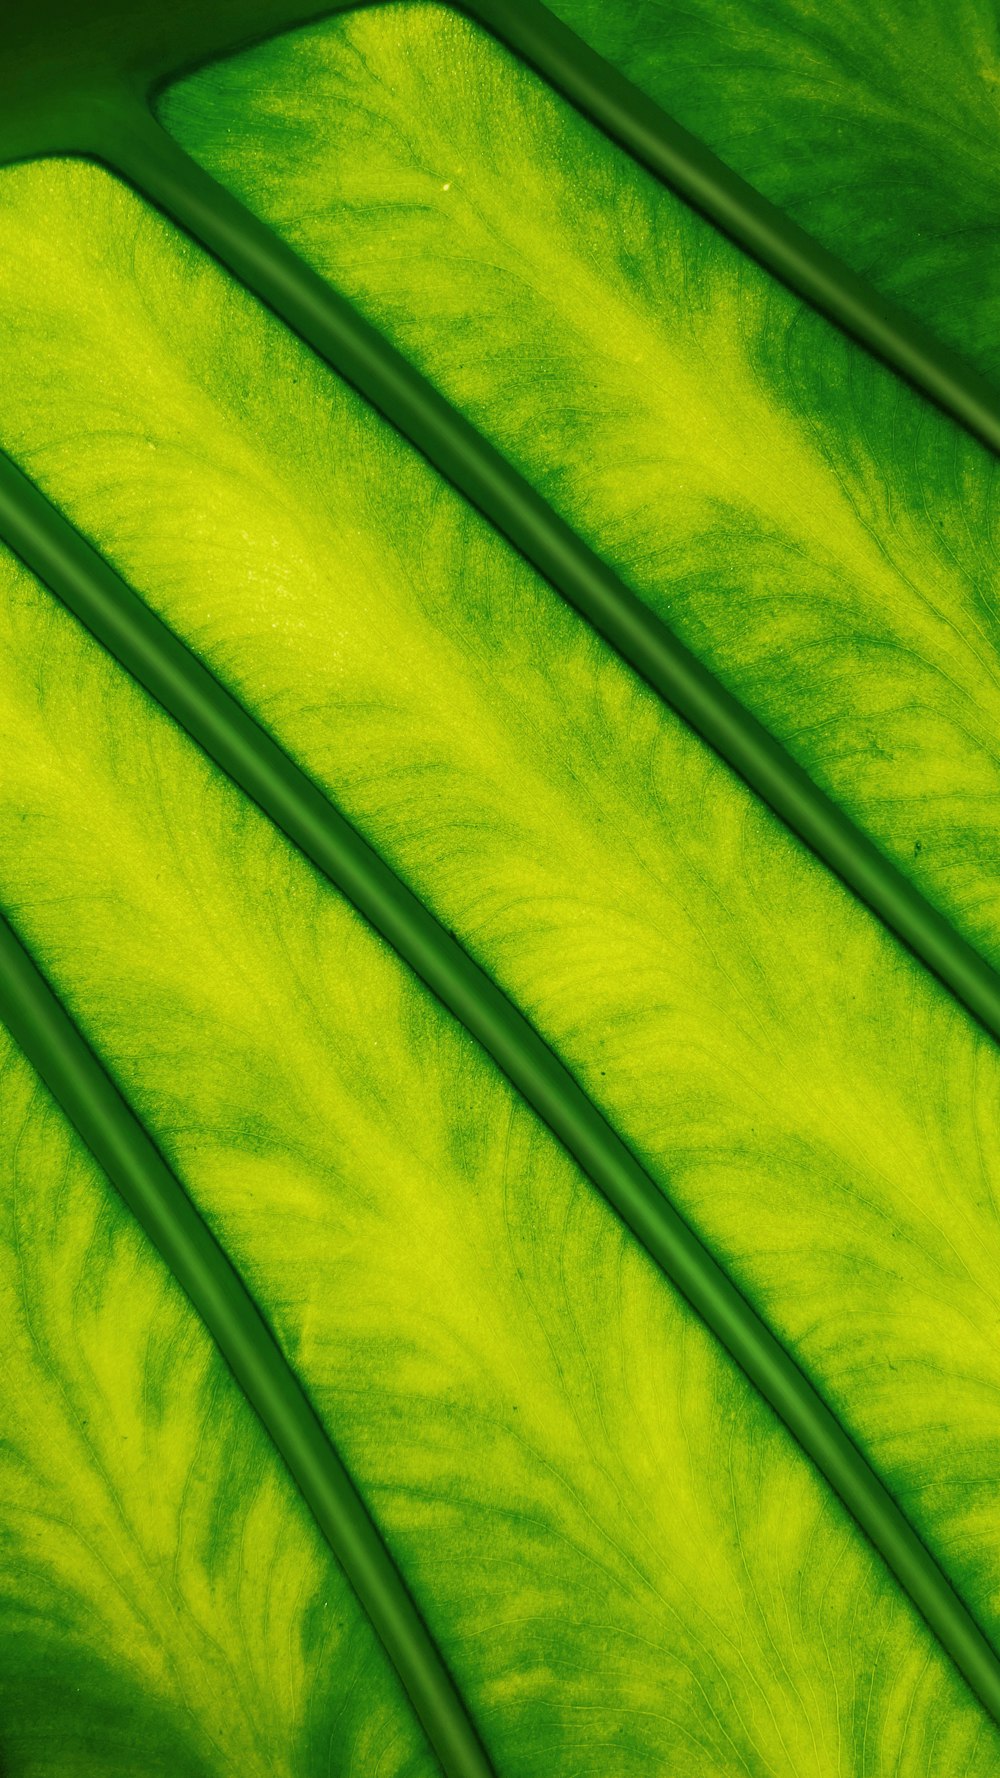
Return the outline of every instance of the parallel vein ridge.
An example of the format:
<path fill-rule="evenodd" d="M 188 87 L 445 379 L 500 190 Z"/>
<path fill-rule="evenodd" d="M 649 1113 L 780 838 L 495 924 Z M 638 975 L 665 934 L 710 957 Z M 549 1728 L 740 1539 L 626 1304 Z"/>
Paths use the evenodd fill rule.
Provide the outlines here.
<path fill-rule="evenodd" d="M 994 451 L 1000 451 L 1000 401 L 982 376 L 891 299 L 885 296 L 752 187 L 537 0 L 460 0 L 460 8 L 533 66 L 579 110 L 795 292 L 915 386 Z"/>
<path fill-rule="evenodd" d="M 120 173 L 200 242 L 396 427 L 615 648 L 618 652 L 748 784 L 813 852 L 848 885 L 1000 1042 L 1000 978 L 953 926 L 794 761 L 787 751 L 584 542 L 487 440 L 315 271 L 185 153 L 147 113 L 137 110 L 108 153 Z"/>
<path fill-rule="evenodd" d="M 153 1142 L 71 1020 L 7 921 L 0 915 L 0 1018 L 169 1266 L 211 1334 L 247 1398 L 265 1426 L 382 1641 L 447 1778 L 493 1778 L 493 1771 L 462 1701 L 402 1577 L 341 1460 L 241 1278 Z"/>
<path fill-rule="evenodd" d="M 448 0 L 528 62 L 586 116 L 782 281 L 927 395 L 994 451 L 1000 450 L 1000 398 L 970 365 L 773 205 L 537 0 Z M 69 37 L 70 54 L 48 63 L 49 90 L 24 89 L 18 68 L 6 91 L 0 119 L 0 158 L 101 151 L 95 137 L 105 134 L 109 112 L 144 88 L 151 92 L 200 62 L 345 8 L 341 5 L 282 5 L 280 0 L 244 0 L 244 7 L 201 8 L 197 22 L 171 15 L 171 30 L 150 29 L 141 6 L 116 15 L 112 34 L 84 58 L 72 54 L 80 34 L 80 11 L 66 0 L 50 0 L 34 10 L 24 40 Z"/>
<path fill-rule="evenodd" d="M 1000 1659 L 890 1493 L 806 1376 L 528 1020 L 348 822 L 313 781 L 6 456 L 0 456 L 0 531 L 27 565 L 372 925 L 489 1053 L 749 1377 L 841 1498 L 990 1713 L 1000 1722 Z M 154 1168 L 156 1189 L 185 1197 L 87 1051 L 70 1114 L 117 1182 L 130 1141 L 139 1141 L 142 1166 Z M 0 1005 L 43 1073 L 63 1090 L 68 1023 L 12 938 L 0 960 L 8 975 Z M 467 1763 L 445 1766 L 449 1774 L 486 1778 L 481 1755 L 431 1645 L 420 1643 L 438 1736 L 455 1735 Z M 225 1306 L 239 1282 L 213 1243 L 194 1274 Z M 416 1646 L 407 1636 L 424 1632 L 404 1592 L 401 1673 Z M 352 1489 L 346 1522 L 373 1530 Z M 281 1365 L 281 1391 L 289 1374 L 275 1347 L 266 1362 Z M 240 1316 L 257 1316 L 247 1298 L 240 1297 Z M 389 1561 L 377 1539 L 372 1561 Z"/>

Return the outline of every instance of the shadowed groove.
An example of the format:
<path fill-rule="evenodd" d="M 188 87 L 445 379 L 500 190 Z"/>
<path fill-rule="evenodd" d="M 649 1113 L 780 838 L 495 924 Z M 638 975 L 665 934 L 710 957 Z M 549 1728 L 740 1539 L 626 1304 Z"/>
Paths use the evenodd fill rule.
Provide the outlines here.
<path fill-rule="evenodd" d="M 447 1778 L 494 1778 L 494 1774 L 454 1684 L 393 1559 L 299 1381 L 255 1305 L 243 1281 L 137 1117 L 82 1036 L 6 919 L 0 914 L 0 1018 L 179 1282 L 268 1432 L 380 1638 Z"/>
<path fill-rule="evenodd" d="M 313 269 L 183 151 L 146 111 L 138 110 L 107 154 L 115 169 L 205 247 L 408 439 L 685 720 L 820 859 L 869 907 L 1000 1041 L 1000 977 L 952 925 L 803 770 L 785 749 L 596 554 L 477 430 Z"/>
<path fill-rule="evenodd" d="M 0 455 L 0 530 L 23 561 L 372 925 L 485 1049 L 747 1375 L 844 1502 L 988 1711 L 1000 1722 L 1000 1659 L 890 1493 L 801 1369 L 529 1021 L 343 816 L 317 785 L 6 456 Z M 2 999 L 9 1001 L 15 1034 L 27 1024 L 43 1078 L 60 1078 L 63 1026 L 30 1021 L 16 958 Z M 101 1075 L 115 1100 L 112 1134 L 119 1139 L 130 1114 Z M 92 1116 L 85 1084 L 78 1096 L 79 1118 Z M 489 1768 L 472 1764 L 446 1769 L 478 1776 Z M 195 1215 L 170 1174 L 182 1202 L 180 1214 Z"/>

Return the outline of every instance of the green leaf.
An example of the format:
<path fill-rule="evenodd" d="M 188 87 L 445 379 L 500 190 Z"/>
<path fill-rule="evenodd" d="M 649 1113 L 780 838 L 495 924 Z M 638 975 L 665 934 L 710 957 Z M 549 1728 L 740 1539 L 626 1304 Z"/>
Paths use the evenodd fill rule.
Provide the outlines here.
<path fill-rule="evenodd" d="M 219 267 L 104 168 L 48 159 L 0 174 L 0 442 L 305 769 L 531 1019 L 819 1387 L 989 1634 L 1000 1616 L 1000 1539 L 994 1488 L 1000 1177 L 990 1138 L 1000 1100 L 1000 1059 L 988 1036 L 426 463 Z M 351 908 L 37 580 L 5 556 L 0 603 L 0 904 L 242 1275 L 363 1495 L 500 1774 L 996 1774 L 999 1734 L 897 1583 L 786 1429 L 487 1055 Z M 986 953 L 996 956 L 994 675 L 981 561 L 990 559 L 991 461 L 724 243 L 477 30 L 437 8 L 401 6 L 339 18 L 198 74 L 166 98 L 169 127 L 372 316 L 785 739 L 811 771 Z M 233 1770 L 410 1778 L 435 1769 L 400 1685 L 255 1420 L 187 1305 L 14 1051 L 5 1065 L 5 1247 L 15 1385 L 2 1424 L 6 1769 L 15 1774 Z"/>
<path fill-rule="evenodd" d="M 994 460 L 769 278 L 462 18 L 421 6 L 356 12 L 205 71 L 170 94 L 163 116 L 189 147 L 377 322 L 787 745 L 802 764 L 994 962 L 1000 957 L 1000 882 L 993 832 L 1000 781 L 1000 686 L 993 536 L 997 503 Z"/>
<path fill-rule="evenodd" d="M 682 8 L 663 0 L 556 0 L 552 10 L 772 201 L 996 380 L 1000 369 L 997 341 L 1000 281 L 994 242 L 998 187 L 996 141 L 1000 115 L 1000 42 L 996 10 L 984 0 L 966 0 L 945 9 L 933 0 L 914 0 L 904 8 L 866 6 L 851 0 L 820 8 L 808 0 L 771 0 L 737 8 L 722 0 L 686 0 Z"/>
<path fill-rule="evenodd" d="M 17 576 L 8 605 L 4 707 L 16 720 L 15 815 L 29 839 L 19 850 L 38 887 L 29 906 L 7 875 L 4 892 L 70 1003 L 100 1040 L 127 1090 L 236 1258 L 370 1498 L 480 1720 L 499 1769 L 539 1773 L 561 1764 L 638 1773 L 655 1757 L 694 1774 L 706 1763 L 794 1773 L 809 1758 L 833 1773 L 845 1738 L 857 1767 L 875 1771 L 887 1747 L 928 1775 L 939 1757 L 989 1773 L 997 1745 L 922 1629 L 786 1436 L 503 1083 L 374 939 L 26 577 Z M 114 902 L 105 907 L 109 835 L 115 835 Z M 58 1632 L 45 1655 L 49 1672 L 63 1645 Z"/>
<path fill-rule="evenodd" d="M 0 1068 L 3 1192 L 0 1267 L 5 1379 L 0 1494 L 3 1771 L 81 1778 L 143 1772 L 197 1778 L 241 1770 L 271 1774 L 370 1773 L 382 1768 L 414 1777 L 436 1770 L 362 1614 L 260 1427 L 178 1288 L 4 1034 Z"/>

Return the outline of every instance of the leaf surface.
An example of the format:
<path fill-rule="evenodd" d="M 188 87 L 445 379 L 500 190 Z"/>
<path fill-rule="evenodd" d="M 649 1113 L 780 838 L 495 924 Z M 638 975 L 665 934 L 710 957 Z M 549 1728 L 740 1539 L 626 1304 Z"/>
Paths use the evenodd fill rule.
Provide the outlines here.
<path fill-rule="evenodd" d="M 997 961 L 1000 920 L 994 822 L 1000 779 L 1000 676 L 995 581 L 996 472 L 993 458 L 739 252 L 475 27 L 438 7 L 392 6 L 347 14 L 206 70 L 167 96 L 164 120 L 194 152 L 376 321 L 781 739 L 803 766 L 992 961 Z"/>
<path fill-rule="evenodd" d="M 313 776 L 522 1006 L 795 1353 L 889 1483 L 959 1590 L 994 1630 L 1000 1613 L 1000 1542 L 994 1504 L 998 1256 L 996 1048 L 947 995 L 407 445 L 211 262 L 105 170 L 72 161 L 36 163 L 0 173 L 0 441 Z M 0 902 L 246 1279 L 368 1502 L 502 1774 L 1000 1772 L 998 1735 L 864 1538 L 791 1438 L 472 1039 L 269 824 L 20 565 L 3 558 L 0 729 Z M 971 566 L 985 539 L 991 464 L 770 284 L 472 28 L 433 7 L 381 9 L 277 41 L 196 77 L 167 100 L 167 119 L 352 294 L 651 598 L 670 567 L 670 617 L 789 733 L 807 712 L 803 757 L 987 948 L 995 941 L 990 855 L 992 645 Z M 141 1738 L 163 1768 L 416 1775 L 435 1770 L 369 1629 L 200 1329 L 13 1053 L 6 1174 L 45 1204 L 72 1180 L 55 1284 L 52 1250 L 29 1210 L 30 1265 L 13 1224 L 5 1261 L 23 1327 L 17 1364 L 45 1401 L 46 1525 L 95 1521 L 101 1572 L 68 1556 L 55 1530 L 21 1530 L 34 1424 L 11 1411 L 2 1484 L 16 1531 L 7 1565 L 12 1714 L 33 1723 L 4 1756 L 12 1773 L 123 1770 Z M 122 1512 L 163 1587 L 115 1580 L 167 1653 L 127 1631 L 108 1576 L 132 1575 Z M 106 1373 L 74 1344 L 82 1278 Z M 96 1414 L 110 1430 L 82 1457 L 75 1427 Z M 148 1430 L 143 1467 L 123 1451 L 131 1424 Z M 65 1626 L 95 1614 L 85 1654 Z M 924 464 L 936 478 L 934 516 L 919 495 Z"/>
<path fill-rule="evenodd" d="M 897 299 L 996 382 L 1000 366 L 996 340 L 1000 282 L 994 244 L 998 189 L 996 146 L 1000 114 L 1000 46 L 995 9 L 983 0 L 965 0 L 944 9 L 932 0 L 915 0 L 904 8 L 872 7 L 845 0 L 818 8 L 811 0 L 767 0 L 736 8 L 721 0 L 695 0 L 680 7 L 663 0 L 556 0 L 553 11 L 756 187 L 881 290 Z"/>
<path fill-rule="evenodd" d="M 0 1619 L 4 1772 L 59 1778 L 125 1778 L 136 1771 L 206 1778 L 238 1771 L 303 1778 L 334 1769 L 355 1778 L 382 1769 L 416 1778 L 435 1772 L 396 1679 L 268 1440 L 177 1287 L 5 1034 L 0 1062 L 4 1194 L 0 1278 L 4 1336 L 4 1403 L 0 1465 Z"/>
<path fill-rule="evenodd" d="M 692 1776 L 709 1765 L 749 1772 L 872 1770 L 885 1759 L 930 1778 L 936 1758 L 990 1772 L 997 1738 L 869 1551 L 782 1429 L 502 1081 L 378 942 L 23 574 L 13 573 L 5 654 L 17 694 L 14 786 L 25 877 L 3 885 L 21 926 L 247 1278 L 386 1530 L 502 1771 L 643 1772 L 652 1759 Z M 44 1671 L 65 1654 L 61 1626 L 44 1647 Z M 108 834 L 118 861 L 110 906 L 106 884 Z M 256 1586 L 268 1588 L 254 1551 Z"/>

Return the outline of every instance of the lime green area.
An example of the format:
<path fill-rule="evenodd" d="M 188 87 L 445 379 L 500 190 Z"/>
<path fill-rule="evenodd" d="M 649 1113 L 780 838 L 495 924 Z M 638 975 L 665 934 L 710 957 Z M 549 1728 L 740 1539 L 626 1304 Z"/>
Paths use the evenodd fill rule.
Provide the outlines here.
<path fill-rule="evenodd" d="M 810 1368 L 990 1628 L 1000 1621 L 1000 1558 L 992 1477 L 1000 1315 L 995 1127 L 1000 1066 L 991 1043 L 603 646 L 392 433 L 196 250 L 99 169 L 53 162 L 10 171 L 0 181 L 0 335 L 10 371 L 0 394 L 0 440 L 288 745 L 536 1019 Z M 0 604 L 0 898 L 245 1274 L 385 1530 L 502 1774 L 787 1774 L 1000 1772 L 1000 1743 L 852 1528 L 751 1392 L 476 1048 L 333 894 L 34 582 L 8 561 Z"/>
<path fill-rule="evenodd" d="M 1000 376 L 1000 264 L 995 247 L 1000 191 L 1000 34 L 996 9 L 988 0 L 908 0 L 907 5 L 867 5 L 864 0 L 757 0 L 743 6 L 720 0 L 551 0 L 550 9 L 803 227 L 906 307 L 997 381 Z"/>
<path fill-rule="evenodd" d="M 176 1286 L 6 1036 L 0 1032 L 0 1295 L 4 1377 L 0 1432 L 0 1763 L 9 1778 L 232 1778 L 326 1778 L 332 1769 L 354 1778 L 432 1778 L 436 1770 L 367 1624 L 266 1437 Z M 5 603 L 13 582 L 4 566 Z"/>
<path fill-rule="evenodd" d="M 756 1396 L 489 1064 L 359 921 L 28 576 L 4 561 L 0 707 L 7 765 L 0 815 L 3 898 L 248 1279 L 364 1489 L 459 1680 L 501 1774 L 703 1778 L 706 1770 L 782 1777 L 1000 1771 L 1000 1740 L 863 1542 Z M 26 1212 L 8 1262 L 44 1296 L 48 1343 L 24 1339 L 28 1428 L 14 1433 L 3 1473 L 18 1478 L 38 1420 L 30 1412 L 57 1363 L 58 1440 L 35 1461 L 47 1488 L 63 1482 L 55 1520 L 34 1528 L 38 1566 L 54 1568 L 51 1632 L 12 1691 L 44 1751 L 13 1771 L 62 1773 L 57 1713 L 40 1720 L 37 1701 L 68 1654 L 66 1626 L 96 1517 L 133 1595 L 141 1562 L 65 1422 L 94 1416 L 117 1462 L 117 1503 L 172 1602 L 189 1590 L 237 1672 L 190 1696 L 191 1735 L 263 1708 L 256 1685 L 273 1686 L 290 1717 L 265 1719 L 263 1745 L 206 1769 L 311 1771 L 292 1733 L 306 1707 L 334 1733 L 380 1700 L 315 1632 L 312 1672 L 288 1665 L 316 1577 L 293 1542 L 299 1522 L 287 1486 L 258 1484 L 219 1438 L 224 1381 L 207 1388 L 205 1342 L 159 1306 L 165 1289 L 126 1221 L 98 1198 L 132 1264 L 107 1298 L 93 1198 L 84 1204 L 78 1258 L 65 1266 L 65 1225 Z M 89 1578 L 110 1628 L 86 1644 L 145 1664 L 138 1696 L 167 1687 L 157 1641 L 174 1622 L 153 1592 L 141 1641 L 102 1566 Z M 184 1736 L 149 1710 L 138 1722 L 167 1769 Z M 362 1774 L 410 1769 L 364 1747 L 350 1760 L 335 1748 L 329 1769 Z M 66 1144 L 51 1115 L 36 1148 L 48 1167 Z M 90 1683 L 110 1716 L 120 1696 L 102 1668 Z M 202 1648 L 183 1639 L 174 1657 L 186 1675 Z M 120 1452 L 134 1443 L 148 1463 L 137 1480 Z M 186 1482 L 184 1434 L 190 1426 L 197 1475 Z M 103 1330 L 88 1322 L 91 1299 L 107 1304 Z"/>
<path fill-rule="evenodd" d="M 1000 657 L 995 593 L 997 497 L 994 459 L 726 242 L 467 21 L 438 7 L 392 6 L 346 15 L 205 71 L 167 95 L 163 119 L 185 145 L 346 293 L 514 462 L 553 504 L 784 742 L 807 769 L 994 964 L 1000 961 L 1000 876 L 995 831 L 1000 783 Z"/>

